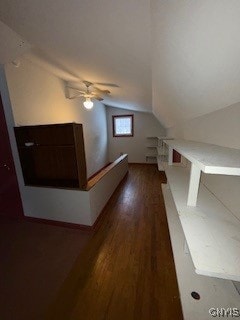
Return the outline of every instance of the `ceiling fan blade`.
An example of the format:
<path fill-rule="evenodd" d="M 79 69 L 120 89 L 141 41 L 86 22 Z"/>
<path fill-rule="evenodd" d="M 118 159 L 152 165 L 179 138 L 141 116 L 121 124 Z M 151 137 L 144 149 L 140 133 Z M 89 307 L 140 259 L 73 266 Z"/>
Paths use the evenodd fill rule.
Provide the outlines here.
<path fill-rule="evenodd" d="M 105 100 L 103 98 L 99 96 L 96 96 L 93 98 L 99 101 Z"/>
<path fill-rule="evenodd" d="M 98 85 L 105 86 L 111 87 L 114 87 L 119 88 L 119 85 L 112 83 L 103 83 L 99 82 L 94 84 Z"/>
<path fill-rule="evenodd" d="M 92 92 L 91 95 L 93 99 L 96 99 L 100 101 L 104 100 L 105 99 L 101 97 L 101 94 L 100 96 L 98 92 Z"/>
<path fill-rule="evenodd" d="M 67 98 L 69 99 L 73 99 L 81 97 L 82 95 L 78 93 L 74 94 L 76 95 L 68 95 Z"/>
<path fill-rule="evenodd" d="M 93 86 L 93 83 L 84 80 L 83 83 L 86 87 L 86 90 L 83 90 L 77 87 L 69 85 L 67 85 L 68 93 L 67 97 L 70 99 L 74 99 L 81 96 L 85 98 L 86 99 L 88 98 L 93 99 L 91 98 L 101 101 L 105 99 L 100 96 L 103 95 L 109 95 L 110 93 L 110 91 L 106 89 L 101 89 L 97 87 Z M 109 84 L 105 83 L 98 83 L 101 85 L 109 85 Z M 111 85 L 109 86 L 117 87 L 119 87 L 118 86 L 114 84 L 110 84 Z"/>
<path fill-rule="evenodd" d="M 93 83 L 89 81 L 85 80 L 82 81 L 86 87 L 89 87 L 93 85 Z"/>
<path fill-rule="evenodd" d="M 68 86 L 67 86 L 65 90 L 65 94 L 66 98 L 70 99 L 74 99 L 79 97 L 84 95 L 83 94 L 80 90 L 74 90 L 76 89 Z"/>
<path fill-rule="evenodd" d="M 103 90 L 99 88 L 94 86 L 93 89 L 101 93 L 106 95 L 111 93 L 110 92 L 109 90 Z"/>
<path fill-rule="evenodd" d="M 82 94 L 85 94 L 86 92 L 74 87 L 68 86 L 67 88 L 78 92 Z"/>

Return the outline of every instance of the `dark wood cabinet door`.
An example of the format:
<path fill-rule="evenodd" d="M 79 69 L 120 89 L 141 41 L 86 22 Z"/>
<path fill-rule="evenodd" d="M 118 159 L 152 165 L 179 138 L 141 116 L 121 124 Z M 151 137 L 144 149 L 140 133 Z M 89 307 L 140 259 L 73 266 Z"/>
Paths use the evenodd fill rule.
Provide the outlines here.
<path fill-rule="evenodd" d="M 11 150 L 8 132 L 2 102 L 0 95 L 0 215 L 3 215 L 11 217 L 19 217 L 23 216 L 22 202 L 21 201 L 16 173 Z"/>
<path fill-rule="evenodd" d="M 81 124 L 69 123 L 57 124 L 15 127 L 15 134 L 23 173 L 24 179 L 26 185 L 55 187 L 84 189 L 87 183 L 86 166 L 85 153 L 83 135 L 83 129 Z"/>

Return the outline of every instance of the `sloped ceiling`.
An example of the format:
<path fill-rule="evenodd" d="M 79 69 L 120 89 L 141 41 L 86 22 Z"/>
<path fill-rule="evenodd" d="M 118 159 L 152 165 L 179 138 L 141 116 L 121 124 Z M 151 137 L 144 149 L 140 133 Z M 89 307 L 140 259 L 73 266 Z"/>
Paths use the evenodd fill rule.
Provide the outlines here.
<path fill-rule="evenodd" d="M 182 120 L 192 118 L 223 108 L 240 101 L 240 0 L 234 0 L 132 0 L 113 1 L 109 0 L 71 0 L 67 1 L 59 0 L 0 0 L 0 19 L 35 47 L 28 55 L 29 59 L 36 60 L 66 80 L 79 82 L 84 79 L 94 82 L 104 82 L 116 84 L 120 88 L 111 88 L 112 98 L 104 100 L 105 104 L 136 110 L 153 111 L 161 123 L 168 127 Z"/>
<path fill-rule="evenodd" d="M 13 61 L 17 65 L 17 61 L 14 60 L 21 56 L 27 52 L 28 52 L 31 47 L 29 43 L 28 43 L 23 39 L 15 32 L 6 25 L 0 21 L 0 39 L 1 43 L 0 50 L 0 64 L 4 64 L 10 61 Z"/>
<path fill-rule="evenodd" d="M 223 108 L 240 101 L 240 0 L 214 0 L 158 1 L 152 1 L 153 43 L 154 52 L 153 57 L 153 107 L 159 118 L 164 119 L 165 125 L 170 126 L 179 121 L 201 115 Z"/>

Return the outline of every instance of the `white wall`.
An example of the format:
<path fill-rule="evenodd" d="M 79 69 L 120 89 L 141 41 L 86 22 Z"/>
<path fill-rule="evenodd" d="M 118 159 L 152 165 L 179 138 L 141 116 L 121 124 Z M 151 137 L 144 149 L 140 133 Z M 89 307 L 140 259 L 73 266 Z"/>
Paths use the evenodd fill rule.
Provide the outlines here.
<path fill-rule="evenodd" d="M 121 153 L 127 153 L 129 158 L 129 163 L 142 163 L 146 162 L 146 153 L 150 151 L 145 147 L 151 143 L 145 138 L 148 136 L 160 136 L 165 135 L 165 129 L 161 125 L 157 119 L 150 113 L 139 112 L 135 112 L 118 108 L 106 107 L 107 113 L 108 136 L 109 148 L 109 157 L 110 161 L 114 161 Z M 123 115 L 126 114 L 134 114 L 134 137 L 113 137 L 112 122 L 112 115 Z"/>
<path fill-rule="evenodd" d="M 85 140 L 86 155 L 88 163 L 88 177 L 108 163 L 106 114 L 105 107 L 100 103 L 95 104 L 94 108 L 90 112 L 82 108 L 81 101 L 70 101 L 65 98 L 64 93 L 64 85 L 62 81 L 49 73 L 28 61 L 21 59 L 21 66 L 17 69 L 10 64 L 4 67 L 0 66 L 0 89 L 13 154 L 24 212 L 26 216 L 90 225 L 92 224 L 92 218 L 90 210 L 89 197 L 88 193 L 77 193 L 77 191 L 63 190 L 51 188 L 42 188 L 26 187 L 24 184 L 13 128 L 15 124 L 22 125 L 50 123 L 76 122 L 83 123 Z"/>
<path fill-rule="evenodd" d="M 238 103 L 225 108 L 180 124 L 179 125 L 168 130 L 168 134 L 177 138 L 181 138 L 189 140 L 199 141 L 218 145 L 228 147 L 240 149 L 240 103 Z M 216 175 L 203 175 L 202 180 L 213 193 L 237 216 L 240 218 L 240 177 Z"/>
<path fill-rule="evenodd" d="M 11 64 L 6 64 L 5 69 L 13 112 L 14 120 L 16 125 L 28 125 L 73 122 L 82 123 L 84 132 L 88 177 L 93 174 L 105 165 L 108 161 L 107 139 L 106 118 L 105 106 L 99 102 L 94 102 L 94 108 L 90 111 L 83 108 L 81 99 L 69 100 L 65 98 L 65 93 L 64 82 L 40 67 L 34 64 L 29 60 L 22 58 L 20 67 L 18 69 Z"/>

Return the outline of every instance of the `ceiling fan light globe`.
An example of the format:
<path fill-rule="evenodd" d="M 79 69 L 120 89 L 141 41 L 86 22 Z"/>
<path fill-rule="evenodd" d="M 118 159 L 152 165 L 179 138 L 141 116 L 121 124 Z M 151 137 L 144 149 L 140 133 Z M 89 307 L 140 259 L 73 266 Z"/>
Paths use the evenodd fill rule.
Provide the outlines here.
<path fill-rule="evenodd" d="M 84 107 L 89 110 L 92 109 L 93 105 L 93 103 L 90 98 L 87 98 L 86 101 L 83 102 Z"/>

